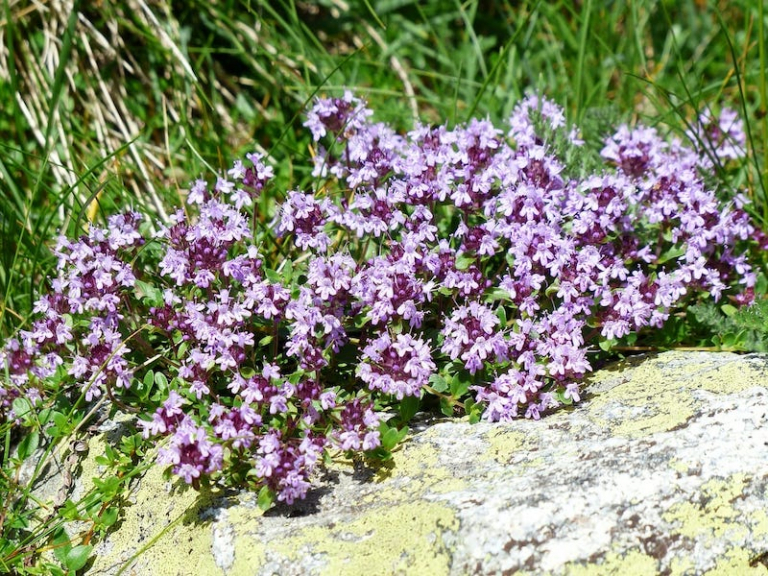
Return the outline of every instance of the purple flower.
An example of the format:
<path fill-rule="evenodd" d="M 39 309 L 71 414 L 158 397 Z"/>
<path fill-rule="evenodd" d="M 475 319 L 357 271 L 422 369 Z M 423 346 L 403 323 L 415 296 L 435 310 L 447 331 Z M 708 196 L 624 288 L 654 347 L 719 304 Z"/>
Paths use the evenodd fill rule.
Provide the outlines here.
<path fill-rule="evenodd" d="M 203 474 L 210 474 L 221 469 L 223 462 L 223 449 L 218 445 L 211 442 L 204 427 L 195 424 L 189 416 L 185 416 L 178 425 L 171 437 L 168 445 L 159 449 L 157 461 L 161 464 L 172 465 L 173 473 L 182 477 L 187 484 L 192 484 Z"/>
<path fill-rule="evenodd" d="M 727 108 L 722 108 L 719 118 L 715 117 L 709 109 L 705 109 L 698 117 L 696 122 L 692 123 L 692 129 L 686 133 L 699 153 L 700 158 L 704 159 L 703 166 L 709 168 L 707 153 L 712 152 L 720 161 L 737 160 L 743 158 L 746 154 L 746 135 L 743 121 L 734 110 Z"/>
<path fill-rule="evenodd" d="M 329 132 L 340 138 L 345 133 L 351 133 L 361 128 L 372 113 L 365 107 L 365 103 L 351 93 L 348 89 L 341 98 L 318 99 L 313 107 L 308 113 L 304 125 L 311 130 L 314 140 L 318 141 Z"/>
<path fill-rule="evenodd" d="M 357 398 L 347 403 L 341 412 L 338 428 L 333 433 L 333 438 L 342 450 L 372 450 L 380 445 L 380 434 L 377 429 L 380 421 L 380 415 L 373 411 L 371 405 L 364 403 L 361 398 Z"/>
<path fill-rule="evenodd" d="M 464 362 L 464 366 L 472 375 L 483 368 L 486 361 L 493 362 L 503 362 L 507 357 L 508 345 L 502 333 L 497 331 L 500 321 L 490 308 L 473 301 L 467 306 L 460 306 L 455 309 L 450 318 L 445 321 L 445 325 L 441 333 L 444 337 L 441 351 L 447 354 L 452 361 L 459 358 Z"/>
<path fill-rule="evenodd" d="M 358 365 L 357 373 L 361 380 L 366 383 L 371 390 L 379 390 L 385 393 L 394 395 L 400 400 L 405 396 L 418 396 L 436 369 L 429 348 L 423 340 L 414 338 L 407 334 L 398 334 L 394 340 L 386 333 L 370 343 L 364 350 L 362 357 L 363 362 Z"/>

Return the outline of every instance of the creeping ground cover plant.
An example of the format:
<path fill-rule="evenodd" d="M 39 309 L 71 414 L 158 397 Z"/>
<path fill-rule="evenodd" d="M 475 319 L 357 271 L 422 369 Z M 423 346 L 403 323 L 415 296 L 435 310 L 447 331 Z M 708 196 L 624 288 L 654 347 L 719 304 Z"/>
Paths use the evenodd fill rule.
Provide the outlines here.
<path fill-rule="evenodd" d="M 749 243 L 765 241 L 748 220 L 742 195 L 724 201 L 706 182 L 715 162 L 725 162 L 744 154 L 745 141 L 740 121 L 729 112 L 700 119 L 699 134 L 715 134 L 707 153 L 678 138 L 663 138 L 655 128 L 621 126 L 604 142 L 600 156 L 580 165 L 582 143 L 558 106 L 535 95 L 520 102 L 504 129 L 478 119 L 455 127 L 418 125 L 404 135 L 374 120 L 364 101 L 347 92 L 342 97 L 317 99 L 304 122 L 315 142 L 312 188 L 276 191 L 269 159 L 253 153 L 211 181 L 195 181 L 186 202 L 165 225 L 133 212 L 111 216 L 103 229 L 93 225 L 78 240 L 61 238 L 57 244 L 58 268 L 47 292 L 38 300 L 30 327 L 5 344 L 0 362 L 7 375 L 0 385 L 0 417 L 25 425 L 27 410 L 48 408 L 54 396 L 138 413 L 138 428 L 146 442 L 157 443 L 157 461 L 193 487 L 215 482 L 259 490 L 261 506 L 304 498 L 317 465 L 338 450 L 384 458 L 407 431 L 406 422 L 422 405 L 493 421 L 532 418 L 579 399 L 579 382 L 592 369 L 588 351 L 663 325 L 674 311 L 699 299 L 729 299 L 741 306 L 754 299 L 755 275 L 744 254 Z M 282 200 L 273 208 L 266 196 Z"/>

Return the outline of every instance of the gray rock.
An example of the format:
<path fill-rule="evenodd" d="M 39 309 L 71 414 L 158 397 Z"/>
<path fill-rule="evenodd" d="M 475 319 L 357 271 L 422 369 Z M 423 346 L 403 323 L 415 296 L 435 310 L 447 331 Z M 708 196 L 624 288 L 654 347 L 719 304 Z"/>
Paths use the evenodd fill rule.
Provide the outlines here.
<path fill-rule="evenodd" d="M 187 575 L 359 575 L 574 574 L 768 574 L 768 357 L 702 352 L 668 352 L 656 356 L 627 360 L 592 375 L 581 403 L 536 421 L 519 421 L 505 425 L 444 420 L 411 436 L 396 454 L 392 466 L 371 472 L 340 460 L 320 479 L 306 501 L 261 513 L 254 494 L 181 492 L 163 480 L 158 466 L 149 470 L 134 486 L 118 528 L 95 546 L 95 560 L 87 574 Z M 100 453 L 97 438 L 81 468 L 83 490 L 98 470 L 91 458 Z"/>

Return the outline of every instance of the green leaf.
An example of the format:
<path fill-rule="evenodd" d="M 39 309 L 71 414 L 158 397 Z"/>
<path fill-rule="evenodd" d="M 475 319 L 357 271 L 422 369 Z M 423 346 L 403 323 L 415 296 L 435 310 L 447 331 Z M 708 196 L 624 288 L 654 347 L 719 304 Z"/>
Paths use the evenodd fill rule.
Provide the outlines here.
<path fill-rule="evenodd" d="M 138 297 L 151 306 L 157 307 L 164 306 L 163 291 L 152 285 L 137 279 L 135 281 L 135 285 L 139 292 Z"/>
<path fill-rule="evenodd" d="M 440 398 L 440 406 L 441 412 L 445 415 L 449 417 L 454 417 L 454 410 L 453 405 L 449 399 L 445 398 Z"/>
<path fill-rule="evenodd" d="M 430 385 L 436 392 L 441 393 L 446 391 L 449 387 L 448 382 L 441 375 L 437 374 L 430 375 L 429 381 Z"/>
<path fill-rule="evenodd" d="M 55 411 L 51 408 L 47 408 L 40 411 L 38 415 L 38 419 L 42 427 L 52 422 L 52 418 Z"/>
<path fill-rule="evenodd" d="M 66 555 L 72 548 L 70 539 L 67 533 L 61 525 L 54 529 L 52 540 L 52 544 L 54 555 L 62 564 L 65 564 Z M 68 500 L 67 502 L 72 502 Z"/>
<path fill-rule="evenodd" d="M 65 436 L 69 433 L 71 426 L 66 415 L 57 411 L 52 411 L 49 420 L 53 422 L 54 425 L 46 429 L 47 434 L 54 438 Z"/>
<path fill-rule="evenodd" d="M 507 325 L 507 318 L 506 311 L 504 306 L 499 306 L 496 310 L 495 314 L 499 318 L 500 322 L 501 327 L 506 327 Z"/>
<path fill-rule="evenodd" d="M 261 510 L 266 511 L 271 507 L 276 495 L 274 493 L 268 486 L 263 486 L 260 490 L 258 496 L 258 505 Z"/>
<path fill-rule="evenodd" d="M 604 340 L 600 340 L 598 344 L 601 349 L 602 350 L 606 352 L 610 351 L 617 343 L 617 339 L 606 339 Z"/>
<path fill-rule="evenodd" d="M 375 449 L 367 452 L 366 453 L 366 457 L 372 460 L 380 462 L 384 462 L 392 458 L 392 453 L 380 446 Z"/>
<path fill-rule="evenodd" d="M 546 297 L 550 298 L 557 294 L 560 288 L 560 284 L 557 280 L 546 287 L 544 293 Z"/>
<path fill-rule="evenodd" d="M 286 259 L 282 266 L 282 276 L 286 284 L 290 284 L 293 277 L 294 268 L 293 267 L 293 263 L 291 259 Z"/>
<path fill-rule="evenodd" d="M 555 399 L 562 404 L 567 405 L 572 405 L 573 401 L 571 397 L 565 397 L 565 391 L 566 391 L 564 387 L 559 387 L 556 391 L 554 395 Z"/>
<path fill-rule="evenodd" d="M 44 573 L 48 576 L 68 576 L 68 573 L 60 567 L 52 563 L 48 562 L 44 562 L 41 568 L 45 571 Z"/>
<path fill-rule="evenodd" d="M 659 257 L 657 263 L 662 264 L 667 262 L 671 260 L 677 259 L 686 253 L 686 249 L 681 246 L 673 246 Z"/>
<path fill-rule="evenodd" d="M 100 503 L 108 502 L 114 499 L 120 492 L 122 490 L 123 484 L 122 480 L 116 476 L 108 476 L 104 479 L 98 478 L 93 478 L 93 484 L 100 495 Z"/>
<path fill-rule="evenodd" d="M 21 419 L 29 419 L 32 413 L 33 408 L 30 402 L 27 398 L 22 397 L 18 397 L 13 400 L 12 405 L 13 410 L 17 417 Z"/>
<path fill-rule="evenodd" d="M 72 547 L 72 549 L 68 551 L 63 562 L 66 568 L 73 571 L 77 571 L 84 567 L 94 547 L 90 545 L 81 545 L 83 544 Z"/>
<path fill-rule="evenodd" d="M 482 411 L 482 406 L 474 401 L 472 398 L 469 398 L 464 401 L 464 407 L 465 413 L 468 417 L 471 424 L 477 423 L 481 419 Z"/>
<path fill-rule="evenodd" d="M 400 416 L 400 420 L 403 424 L 407 422 L 417 413 L 420 406 L 420 399 L 417 397 L 404 397 L 400 403 L 398 409 Z"/>
<path fill-rule="evenodd" d="M 484 293 L 484 299 L 486 303 L 490 303 L 500 300 L 510 302 L 510 294 L 506 290 L 499 288 L 491 288 Z"/>
<path fill-rule="evenodd" d="M 390 451 L 407 436 L 409 428 L 406 426 L 399 430 L 395 427 L 389 428 L 386 423 L 382 423 L 379 428 L 381 436 L 381 447 L 386 450 Z"/>
<path fill-rule="evenodd" d="M 455 269 L 462 271 L 468 269 L 476 261 L 475 257 L 467 256 L 461 256 L 456 259 Z"/>
<path fill-rule="evenodd" d="M 451 395 L 456 398 L 460 398 L 466 394 L 470 385 L 470 380 L 467 376 L 469 375 L 462 373 L 465 371 L 458 371 L 453 377 L 450 386 Z"/>
<path fill-rule="evenodd" d="M 113 461 L 108 458 L 107 456 L 103 455 L 99 455 L 94 458 L 94 459 L 96 463 L 97 464 L 101 466 L 109 466 L 111 465 Z"/>
<path fill-rule="evenodd" d="M 168 381 L 166 376 L 161 372 L 155 374 L 154 380 L 156 385 L 160 391 L 165 392 L 168 388 Z"/>
<path fill-rule="evenodd" d="M 271 283 L 276 284 L 282 284 L 281 275 L 275 271 L 270 269 L 265 268 L 264 273 L 266 277 Z"/>
<path fill-rule="evenodd" d="M 68 417 L 64 414 L 60 412 L 54 412 L 52 416 L 53 421 L 55 425 L 59 428 L 63 429 L 67 427 L 69 421 Z"/>
<path fill-rule="evenodd" d="M 39 434 L 36 430 L 29 433 L 19 442 L 17 452 L 19 459 L 23 461 L 33 454 L 39 444 Z"/>
<path fill-rule="evenodd" d="M 119 514 L 119 510 L 116 506 L 114 507 L 108 507 L 101 515 L 99 519 L 101 524 L 105 527 L 109 527 L 115 524 L 118 518 Z"/>
<path fill-rule="evenodd" d="M 29 527 L 29 522 L 27 517 L 24 513 L 19 515 L 12 515 L 10 520 L 6 522 L 5 527 L 15 530 L 27 530 Z"/>
<path fill-rule="evenodd" d="M 723 304 L 721 307 L 722 312 L 727 316 L 730 317 L 737 313 L 738 309 L 732 305 L 728 304 Z"/>

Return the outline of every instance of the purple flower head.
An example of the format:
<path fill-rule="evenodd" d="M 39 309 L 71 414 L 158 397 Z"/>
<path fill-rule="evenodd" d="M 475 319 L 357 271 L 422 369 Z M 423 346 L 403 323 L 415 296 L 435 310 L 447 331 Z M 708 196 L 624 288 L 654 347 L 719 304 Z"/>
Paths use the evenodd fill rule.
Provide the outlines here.
<path fill-rule="evenodd" d="M 255 461 L 255 472 L 257 476 L 265 481 L 266 485 L 276 492 L 279 500 L 291 505 L 297 499 L 303 499 L 310 486 L 308 479 L 313 471 L 326 444 L 326 439 L 309 433 L 301 438 L 285 439 L 280 431 L 272 430 L 260 438 Z"/>
<path fill-rule="evenodd" d="M 330 205 L 326 202 L 319 202 L 314 195 L 295 191 L 289 191 L 288 196 L 281 208 L 280 221 L 278 228 L 278 234 L 283 235 L 290 233 L 294 234 L 296 245 L 303 250 L 310 248 L 322 253 L 327 251 L 330 244 L 330 239 L 324 231 L 324 227 L 328 220 L 327 210 Z"/>
<path fill-rule="evenodd" d="M 379 390 L 385 393 L 395 395 L 399 400 L 406 396 L 419 396 L 422 388 L 427 384 L 430 376 L 435 373 L 436 367 L 431 357 L 431 353 L 426 343 L 407 334 L 399 334 L 393 339 L 386 333 L 370 343 L 364 350 L 362 357 L 363 362 L 358 365 L 357 373 L 361 380 L 366 383 L 371 390 Z"/>
<path fill-rule="evenodd" d="M 377 429 L 380 421 L 380 416 L 373 410 L 371 405 L 363 402 L 359 397 L 346 404 L 340 415 L 341 420 L 338 429 L 334 433 L 333 437 L 342 450 L 372 450 L 380 445 L 380 434 Z"/>
<path fill-rule="evenodd" d="M 429 299 L 432 285 L 421 281 L 416 275 L 416 268 L 405 259 L 378 257 L 370 261 L 352 280 L 351 294 L 367 307 L 367 315 L 374 325 L 383 324 L 394 318 L 401 318 L 408 321 L 413 328 L 421 326 L 424 313 L 420 306 Z"/>
<path fill-rule="evenodd" d="M 446 319 L 444 329 L 440 332 L 444 337 L 441 351 L 449 356 L 452 361 L 459 358 L 464 362 L 464 366 L 472 375 L 483 368 L 486 362 L 502 362 L 507 358 L 508 344 L 498 329 L 500 321 L 490 308 L 473 301 L 467 306 L 460 306 L 456 308 L 450 318 Z"/>
<path fill-rule="evenodd" d="M 606 145 L 601 152 L 602 157 L 618 166 L 626 176 L 637 178 L 660 165 L 665 157 L 668 144 L 661 139 L 655 129 L 642 127 L 631 130 L 626 125 L 622 125 L 615 134 L 606 141 Z"/>
<path fill-rule="evenodd" d="M 263 423 L 261 415 L 249 404 L 244 404 L 238 407 L 228 409 L 220 404 L 216 404 L 210 409 L 209 422 L 213 427 L 214 435 L 222 441 L 230 441 L 233 449 L 250 448 L 254 443 Z"/>
<path fill-rule="evenodd" d="M 195 424 L 189 416 L 184 416 L 173 433 L 167 446 L 159 449 L 157 461 L 161 464 L 172 465 L 173 473 L 179 475 L 187 484 L 192 484 L 199 480 L 202 474 L 210 474 L 221 469 L 223 462 L 223 451 L 222 447 L 211 442 L 205 429 Z"/>
<path fill-rule="evenodd" d="M 139 426 L 143 429 L 142 434 L 144 438 L 148 438 L 152 436 L 169 434 L 174 432 L 185 416 L 183 407 L 186 402 L 175 390 L 171 390 L 168 397 L 161 407 L 156 410 L 152 417 L 152 421 L 139 421 Z"/>
<path fill-rule="evenodd" d="M 734 110 L 727 108 L 722 108 L 719 118 L 715 117 L 709 109 L 705 109 L 698 117 L 697 121 L 692 124 L 692 129 L 685 133 L 699 152 L 699 157 L 706 159 L 707 154 L 710 150 L 719 160 L 724 162 L 741 159 L 746 155 L 746 134 L 743 121 Z M 704 167 L 710 167 L 705 160 Z"/>
<path fill-rule="evenodd" d="M 341 98 L 332 98 L 318 99 L 308 113 L 307 118 L 303 125 L 310 129 L 315 141 L 319 140 L 329 132 L 340 139 L 344 134 L 353 133 L 363 127 L 366 120 L 372 113 L 366 106 L 364 101 L 354 96 L 348 89 Z"/>
<path fill-rule="evenodd" d="M 235 161 L 231 169 L 227 173 L 234 181 L 228 192 L 232 202 L 238 210 L 245 206 L 251 206 L 254 200 L 259 197 L 267 184 L 274 176 L 274 169 L 263 162 L 264 156 L 259 153 L 250 153 L 245 155 L 251 165 L 247 166 L 240 160 Z"/>
<path fill-rule="evenodd" d="M 348 92 L 341 97 L 317 100 L 305 123 L 318 143 L 313 155 L 315 181 L 302 190 L 287 191 L 279 205 L 266 192 L 275 172 L 261 153 L 251 153 L 209 183 L 201 179 L 191 185 L 186 206 L 158 228 L 146 250 L 137 213 L 109 217 L 105 228 L 90 222 L 87 233 L 76 240 L 61 239 L 55 250 L 59 262 L 49 292 L 38 299 L 29 323 L 1 346 L 0 364 L 9 376 L 0 386 L 0 414 L 13 419 L 12 401 L 22 395 L 41 405 L 53 387 L 94 399 L 136 402 L 130 387 L 135 373 L 160 365 L 171 384 L 166 401 L 140 424 L 145 438 L 165 436 L 158 460 L 195 487 L 210 473 L 223 482 L 265 487 L 286 504 L 306 496 L 314 469 L 329 445 L 347 451 L 371 451 L 381 446 L 380 423 L 393 400 L 421 396 L 433 373 L 459 369 L 474 375 L 471 390 L 490 421 L 541 417 L 558 404 L 579 401 L 579 381 L 592 370 L 590 353 L 596 343 L 658 327 L 698 296 L 745 304 L 755 298 L 756 275 L 744 246 L 768 246 L 768 238 L 750 223 L 743 195 L 726 205 L 708 182 L 712 164 L 697 150 L 646 126 L 621 127 L 604 143 L 603 165 L 594 174 L 568 164 L 578 132 L 567 124 L 563 110 L 542 96 L 529 96 L 514 109 L 507 134 L 487 120 L 475 119 L 454 127 L 419 125 L 406 134 L 371 119 L 365 103 Z M 717 119 L 704 113 L 693 134 L 724 161 L 737 158 L 745 147 L 742 124 L 731 111 Z M 261 211 L 276 215 L 271 228 Z"/>

